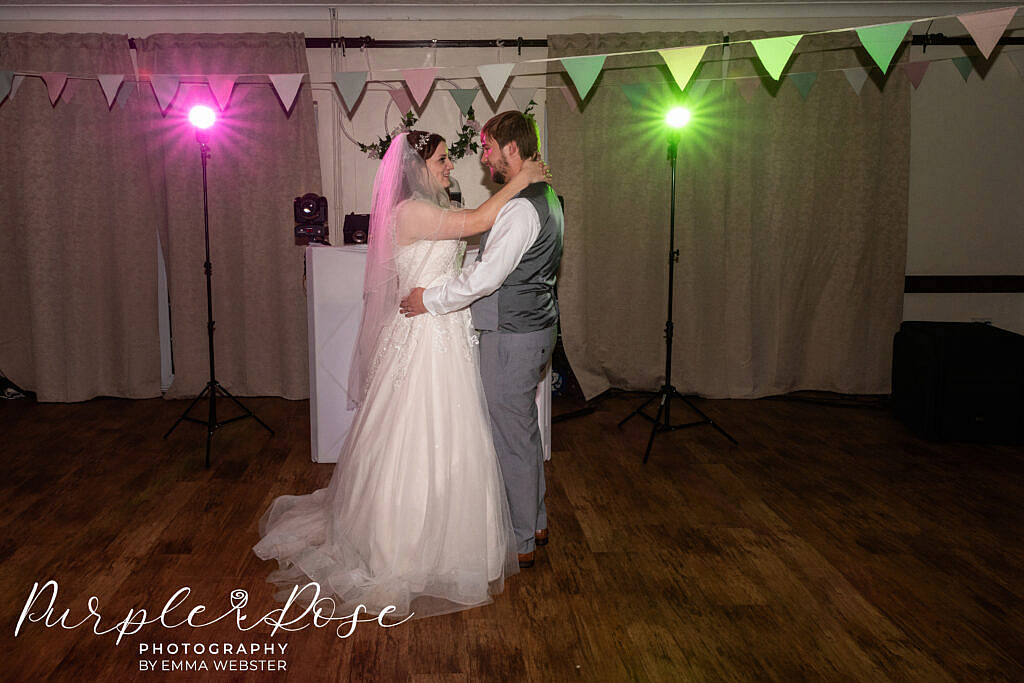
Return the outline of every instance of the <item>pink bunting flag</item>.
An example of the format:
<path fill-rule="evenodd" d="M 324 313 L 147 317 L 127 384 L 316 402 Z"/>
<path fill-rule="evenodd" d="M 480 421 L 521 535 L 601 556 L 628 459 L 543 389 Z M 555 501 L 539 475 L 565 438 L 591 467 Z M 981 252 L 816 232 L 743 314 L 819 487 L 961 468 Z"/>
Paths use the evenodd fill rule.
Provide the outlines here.
<path fill-rule="evenodd" d="M 66 84 L 67 78 L 67 74 L 58 72 L 47 72 L 40 75 L 47 87 L 48 95 L 52 105 L 54 106 L 59 98 Z"/>
<path fill-rule="evenodd" d="M 408 114 L 412 107 L 412 102 L 410 96 L 404 88 L 390 89 L 389 94 L 394 102 L 404 114 Z"/>
<path fill-rule="evenodd" d="M 571 111 L 578 111 L 578 104 L 575 97 L 572 92 L 568 86 L 560 86 L 559 89 L 560 89 L 568 104 Z"/>
<path fill-rule="evenodd" d="M 436 68 L 421 68 L 417 69 L 406 69 L 402 71 L 404 79 L 409 90 L 417 105 L 421 106 L 432 88 L 437 70 Z"/>
<path fill-rule="evenodd" d="M 293 105 L 304 74 L 302 73 L 293 73 L 291 74 L 268 74 L 268 77 L 273 85 L 286 111 L 291 111 Z"/>
<path fill-rule="evenodd" d="M 957 16 L 958 18 L 971 35 L 983 56 L 988 59 L 992 51 L 1005 30 L 1007 25 L 1017 12 L 1017 7 L 1004 8 L 971 13 Z"/>
<path fill-rule="evenodd" d="M 741 78 L 736 80 L 736 84 L 739 91 L 744 100 L 749 103 L 753 95 L 760 85 L 760 78 L 756 77 L 751 77 L 749 78 Z"/>
<path fill-rule="evenodd" d="M 903 67 L 908 78 L 916 91 L 923 79 L 925 73 L 931 63 L 930 61 L 914 61 L 904 63 Z"/>
<path fill-rule="evenodd" d="M 67 103 L 71 102 L 76 94 L 78 89 L 78 79 L 69 79 L 65 86 L 63 91 L 60 96 L 62 102 Z"/>
<path fill-rule="evenodd" d="M 112 107 L 116 99 L 117 93 L 124 79 L 123 74 L 101 74 L 97 76 L 108 104 L 108 108 Z"/>
<path fill-rule="evenodd" d="M 220 74 L 216 75 L 208 75 L 208 81 L 209 87 L 214 96 L 220 110 L 224 111 L 227 107 L 231 97 L 234 86 L 238 76 L 233 74 Z"/>
<path fill-rule="evenodd" d="M 158 102 L 159 108 L 165 114 L 174 98 L 179 86 L 179 77 L 174 75 L 164 75 L 154 74 L 150 76 L 151 84 Z"/>

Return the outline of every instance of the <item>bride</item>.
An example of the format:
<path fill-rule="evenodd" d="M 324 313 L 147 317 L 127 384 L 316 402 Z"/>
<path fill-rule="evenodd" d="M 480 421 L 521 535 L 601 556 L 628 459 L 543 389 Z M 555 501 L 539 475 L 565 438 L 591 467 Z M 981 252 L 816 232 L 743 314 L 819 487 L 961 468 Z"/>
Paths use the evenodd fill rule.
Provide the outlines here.
<path fill-rule="evenodd" d="M 358 408 L 328 486 L 307 495 L 277 497 L 259 522 L 261 539 L 253 551 L 262 559 L 277 559 L 280 567 L 267 578 L 279 587 L 278 599 L 285 599 L 294 587 L 314 581 L 349 614 L 360 603 L 373 615 L 393 605 L 393 614 L 423 617 L 486 604 L 503 589 L 504 579 L 519 570 L 512 526 L 491 432 L 478 366 L 476 341 L 468 309 L 439 316 L 403 317 L 398 311 L 400 298 L 415 287 L 430 287 L 456 275 L 465 244 L 459 238 L 488 231 L 501 207 L 529 184 L 545 179 L 541 162 L 527 162 L 522 172 L 476 210 L 452 211 L 445 190 L 452 165 L 442 136 L 412 131 L 394 137 L 375 178 L 364 289 L 364 310 L 349 377 L 349 399 Z"/>

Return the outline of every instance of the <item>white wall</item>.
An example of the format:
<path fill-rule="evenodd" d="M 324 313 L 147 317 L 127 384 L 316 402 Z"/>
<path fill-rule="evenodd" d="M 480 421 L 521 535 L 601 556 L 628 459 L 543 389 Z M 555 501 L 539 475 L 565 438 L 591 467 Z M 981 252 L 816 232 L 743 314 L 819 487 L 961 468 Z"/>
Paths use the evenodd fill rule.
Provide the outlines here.
<path fill-rule="evenodd" d="M 985 80 L 973 73 L 966 85 L 950 62 L 934 63 L 912 98 L 910 197 L 907 274 L 1024 274 L 1024 153 L 1024 80 L 1006 56 L 995 59 Z M 670 19 L 686 8 L 605 9 L 635 16 L 665 15 L 667 19 L 623 19 L 613 17 L 503 20 L 478 20 L 481 10 L 472 8 L 435 8 L 421 12 L 425 17 L 448 13 L 443 20 L 410 20 L 413 9 L 361 10 L 362 14 L 396 13 L 401 19 L 341 21 L 342 36 L 369 35 L 379 39 L 542 38 L 550 34 L 698 30 L 765 30 L 810 31 L 893 21 L 895 9 L 884 16 L 805 16 L 810 11 L 836 14 L 824 4 L 812 9 L 775 5 L 735 18 L 719 18 L 706 7 L 702 18 Z M 368 211 L 375 163 L 367 158 L 342 134 L 342 128 L 367 143 L 385 130 L 383 114 L 389 98 L 385 92 L 368 91 L 351 121 L 341 114 L 329 80 L 332 69 L 365 69 L 365 59 L 351 49 L 344 64 L 332 64 L 331 50 L 308 50 L 318 114 L 324 191 L 331 202 L 333 232 L 340 233 L 343 213 Z M 89 20 L 87 10 L 76 11 L 72 20 L 55 18 L 10 20 L 11 15 L 0 12 L 0 31 L 110 32 L 141 36 L 159 32 L 298 31 L 317 38 L 331 35 L 327 10 L 276 8 L 262 13 L 276 13 L 274 19 L 244 19 L 253 11 L 125 8 L 113 20 L 108 12 Z M 1024 294 L 954 295 L 912 294 L 905 298 L 905 319 L 964 320 L 989 319 L 995 324 L 1024 334 Z M 466 65 L 458 75 L 473 78 L 475 64 L 519 60 L 513 49 L 438 49 L 435 60 L 438 66 Z M 455 134 L 459 112 L 449 96 L 435 91 L 420 122 L 423 128 Z M 435 56 L 431 50 L 372 50 L 371 68 L 432 66 Z M 456 172 L 469 204 L 486 197 L 482 170 L 474 158 L 458 162 Z M 926 54 L 913 47 L 912 58 L 924 59 L 965 54 L 961 48 L 929 48 Z M 964 36 L 964 28 L 954 19 L 934 21 L 930 31 Z M 564 16 L 573 10 L 522 9 L 522 14 Z M 476 101 L 478 118 L 484 120 L 493 112 L 481 94 Z M 524 50 L 523 59 L 545 56 L 545 49 Z M 544 91 L 538 91 L 538 120 L 543 120 Z M 1010 26 L 1024 27 L 1024 16 L 1019 15 Z M 478 85 L 471 80 L 457 80 L 464 88 Z M 922 6 L 910 18 L 935 9 Z M 529 80 L 541 86 L 545 80 L 540 74 Z M 498 110 L 514 106 L 506 96 Z M 957 11 L 949 5 L 940 5 L 941 13 Z M 913 32 L 924 32 L 927 24 L 916 24 Z M 398 121 L 393 107 L 387 125 Z M 527 78 L 517 77 L 515 86 L 526 85 Z M 533 73 L 542 74 L 545 66 L 536 65 Z M 202 19 L 186 18 L 189 10 Z M 218 17 L 232 11 L 232 18 Z"/>

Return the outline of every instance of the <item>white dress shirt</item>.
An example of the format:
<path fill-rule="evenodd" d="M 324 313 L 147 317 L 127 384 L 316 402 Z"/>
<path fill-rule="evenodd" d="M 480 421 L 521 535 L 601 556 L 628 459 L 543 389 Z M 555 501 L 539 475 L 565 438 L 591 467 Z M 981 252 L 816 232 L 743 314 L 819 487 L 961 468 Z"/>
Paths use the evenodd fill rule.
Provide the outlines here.
<path fill-rule="evenodd" d="M 531 202 L 524 198 L 517 198 L 508 202 L 499 212 L 487 238 L 480 260 L 465 265 L 459 276 L 441 285 L 425 289 L 423 296 L 424 307 L 433 315 L 440 315 L 464 308 L 476 300 L 495 292 L 518 265 L 526 252 L 536 240 L 540 231 L 539 215 Z"/>

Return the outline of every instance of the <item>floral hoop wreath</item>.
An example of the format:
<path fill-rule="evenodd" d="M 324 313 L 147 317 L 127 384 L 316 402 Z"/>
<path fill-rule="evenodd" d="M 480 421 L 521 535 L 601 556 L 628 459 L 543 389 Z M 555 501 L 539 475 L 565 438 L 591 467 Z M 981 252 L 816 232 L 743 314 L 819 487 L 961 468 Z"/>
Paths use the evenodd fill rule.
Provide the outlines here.
<path fill-rule="evenodd" d="M 458 135 L 448 146 L 449 157 L 454 161 L 461 159 L 470 154 L 479 152 L 479 143 L 474 139 L 478 136 L 482 126 L 475 118 L 474 110 L 471 106 L 465 115 L 460 114 L 461 130 Z M 413 128 L 418 120 L 416 114 L 411 110 L 402 117 L 398 126 L 388 130 L 387 121 L 387 116 L 394 102 L 393 98 L 385 108 L 384 117 L 385 136 L 370 144 L 365 144 L 353 139 L 362 152 L 372 159 L 382 159 L 394 137 Z"/>

